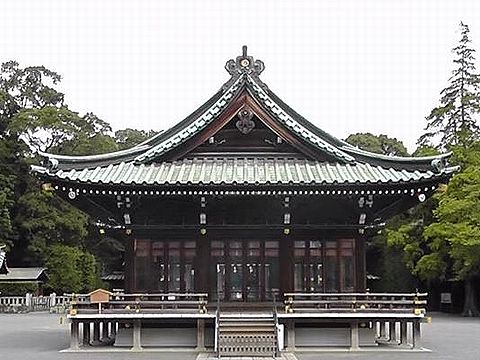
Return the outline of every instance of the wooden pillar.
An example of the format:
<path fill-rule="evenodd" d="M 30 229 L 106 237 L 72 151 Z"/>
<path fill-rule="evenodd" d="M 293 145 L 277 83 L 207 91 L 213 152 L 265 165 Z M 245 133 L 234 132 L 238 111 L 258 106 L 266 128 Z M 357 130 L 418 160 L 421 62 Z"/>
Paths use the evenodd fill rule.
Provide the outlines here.
<path fill-rule="evenodd" d="M 92 345 L 95 346 L 100 344 L 100 322 L 97 321 L 93 323 L 93 336 Z"/>
<path fill-rule="evenodd" d="M 416 320 L 412 322 L 412 345 L 414 349 L 420 349 L 421 347 L 421 324 L 419 320 Z"/>
<path fill-rule="evenodd" d="M 388 339 L 387 338 L 386 331 L 386 322 L 384 321 L 379 321 L 379 339 L 384 340 Z"/>
<path fill-rule="evenodd" d="M 396 336 L 396 322 L 394 321 L 390 321 L 389 324 L 389 336 L 388 338 L 389 342 L 395 342 L 397 341 Z"/>
<path fill-rule="evenodd" d="M 350 334 L 351 342 L 350 351 L 357 351 L 360 349 L 359 332 L 359 328 L 358 323 L 357 321 L 353 321 L 350 325 Z"/>
<path fill-rule="evenodd" d="M 83 346 L 90 346 L 90 338 L 91 334 L 90 323 L 89 321 L 84 321 L 83 324 L 83 340 L 82 342 Z"/>
<path fill-rule="evenodd" d="M 296 346 L 295 345 L 295 323 L 293 319 L 289 319 L 288 321 L 287 319 L 287 345 L 286 350 L 291 352 L 295 351 Z"/>
<path fill-rule="evenodd" d="M 142 350 L 141 343 L 141 320 L 134 320 L 133 325 L 133 345 L 132 350 L 136 351 L 141 350 Z"/>
<path fill-rule="evenodd" d="M 108 327 L 109 323 L 110 322 L 104 321 L 102 322 L 101 323 L 102 328 L 101 331 L 101 337 L 102 341 L 103 339 L 107 340 L 109 336 L 109 331 Z"/>
<path fill-rule="evenodd" d="M 356 265 L 355 268 L 356 290 L 358 292 L 365 292 L 367 287 L 366 282 L 366 245 L 367 237 L 363 235 L 359 235 L 355 240 L 355 251 L 356 257 L 355 261 Z"/>
<path fill-rule="evenodd" d="M 111 338 L 115 339 L 117 332 L 117 324 L 119 324 L 115 321 L 112 321 L 111 324 L 110 334 Z"/>
<path fill-rule="evenodd" d="M 206 350 L 205 345 L 205 320 L 203 319 L 198 319 L 197 322 L 197 343 L 196 350 L 200 352 L 202 352 Z"/>
<path fill-rule="evenodd" d="M 279 260 L 282 265 L 280 268 L 280 298 L 276 300 L 282 301 L 284 293 L 289 292 L 293 292 L 294 288 L 294 282 L 293 278 L 294 272 L 293 244 L 293 240 L 291 235 L 282 234 L 280 238 L 279 251 Z"/>
<path fill-rule="evenodd" d="M 405 321 L 401 321 L 400 324 L 399 344 L 400 345 L 407 345 L 408 341 L 407 334 L 407 322 Z"/>
<path fill-rule="evenodd" d="M 210 263 L 210 257 L 208 231 L 205 235 L 199 234 L 196 236 L 197 242 L 196 268 L 195 275 L 195 283 L 194 285 L 197 292 L 204 292 L 209 294 L 208 300 L 211 300 L 213 294 L 210 293 L 213 287 L 212 284 L 209 284 L 208 278 L 210 271 L 210 267 L 215 265 Z"/>
<path fill-rule="evenodd" d="M 79 322 L 72 319 L 71 324 L 70 343 L 70 349 L 73 350 L 78 350 L 79 348 Z"/>
<path fill-rule="evenodd" d="M 135 258 L 134 249 L 134 240 L 132 236 L 127 236 L 126 234 L 125 239 L 126 248 L 125 255 L 125 277 L 124 284 L 126 293 L 132 293 L 134 290 L 134 270 L 135 266 L 134 262 Z"/>

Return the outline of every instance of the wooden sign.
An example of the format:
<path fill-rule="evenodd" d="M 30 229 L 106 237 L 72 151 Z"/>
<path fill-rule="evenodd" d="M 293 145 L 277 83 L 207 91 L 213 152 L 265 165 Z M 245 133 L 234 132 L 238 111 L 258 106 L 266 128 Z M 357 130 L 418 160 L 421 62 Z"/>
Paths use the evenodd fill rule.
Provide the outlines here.
<path fill-rule="evenodd" d="M 102 289 L 98 289 L 93 291 L 88 294 L 90 298 L 90 303 L 94 304 L 95 303 L 108 303 L 112 294 L 112 293 L 106 290 Z"/>

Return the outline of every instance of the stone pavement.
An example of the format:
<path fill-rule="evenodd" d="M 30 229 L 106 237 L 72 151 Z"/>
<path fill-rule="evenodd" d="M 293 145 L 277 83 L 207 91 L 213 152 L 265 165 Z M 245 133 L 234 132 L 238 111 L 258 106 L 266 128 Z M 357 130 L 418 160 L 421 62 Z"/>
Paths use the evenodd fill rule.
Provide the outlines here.
<path fill-rule="evenodd" d="M 193 360 L 197 357 L 195 353 L 174 351 L 166 352 L 153 352 L 149 351 L 132 353 L 127 351 L 113 352 L 66 353 L 60 351 L 68 348 L 69 343 L 68 334 L 68 325 L 59 323 L 59 315 L 43 313 L 32 313 L 30 314 L 0 314 L 0 360 L 78 360 L 82 359 L 97 360 L 113 359 L 118 360 L 146 360 L 150 359 Z M 407 351 L 401 352 L 388 352 L 332 353 L 303 353 L 297 354 L 298 360 L 339 360 L 343 359 L 364 360 L 378 360 L 382 359 L 395 360 L 480 360 L 480 319 L 463 318 L 458 316 L 432 313 L 433 324 L 423 324 L 423 346 L 433 351 L 417 353 Z"/>

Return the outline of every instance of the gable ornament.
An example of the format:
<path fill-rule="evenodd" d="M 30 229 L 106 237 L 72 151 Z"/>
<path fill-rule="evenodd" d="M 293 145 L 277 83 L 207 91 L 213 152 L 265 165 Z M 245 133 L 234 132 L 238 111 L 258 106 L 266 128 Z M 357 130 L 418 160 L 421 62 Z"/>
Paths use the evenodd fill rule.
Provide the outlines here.
<path fill-rule="evenodd" d="M 231 79 L 224 84 L 222 88 L 224 91 L 232 85 L 239 77 L 243 76 L 248 75 L 254 79 L 262 88 L 266 90 L 267 86 L 259 79 L 259 75 L 264 71 L 265 67 L 264 62 L 258 59 L 255 59 L 247 54 L 247 47 L 245 44 L 242 48 L 242 55 L 236 57 L 236 59 L 231 59 L 226 62 L 225 67 L 226 71 L 231 75 Z"/>
<path fill-rule="evenodd" d="M 238 112 L 237 116 L 239 119 L 236 123 L 236 127 L 241 133 L 245 135 L 251 132 L 255 127 L 255 123 L 252 119 L 253 117 L 253 113 L 251 109 L 249 107 L 245 106 Z"/>

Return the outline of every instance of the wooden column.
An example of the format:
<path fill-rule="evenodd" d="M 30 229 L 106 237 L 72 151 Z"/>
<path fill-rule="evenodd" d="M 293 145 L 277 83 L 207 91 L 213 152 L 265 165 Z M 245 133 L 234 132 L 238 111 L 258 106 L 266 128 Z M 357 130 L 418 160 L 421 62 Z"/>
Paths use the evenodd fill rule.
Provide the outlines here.
<path fill-rule="evenodd" d="M 419 320 L 417 320 L 412 322 L 412 345 L 414 349 L 419 349 L 422 347 L 421 344 L 421 324 Z"/>
<path fill-rule="evenodd" d="M 112 321 L 111 324 L 111 337 L 114 338 L 116 337 L 117 329 L 117 324 L 119 324 L 115 321 Z"/>
<path fill-rule="evenodd" d="M 293 240 L 291 235 L 286 235 L 282 233 L 280 238 L 279 249 L 279 261 L 281 265 L 280 268 L 280 296 L 279 301 L 282 301 L 284 293 L 289 292 L 293 292 L 294 259 L 293 256 Z"/>
<path fill-rule="evenodd" d="M 78 350 L 79 348 L 79 322 L 72 319 L 71 324 L 70 343 L 70 349 L 73 350 Z"/>
<path fill-rule="evenodd" d="M 366 246 L 367 236 L 359 235 L 355 240 L 355 251 L 356 257 L 355 261 L 356 267 L 355 265 L 356 292 L 365 292 L 367 287 L 366 282 Z"/>
<path fill-rule="evenodd" d="M 133 325 L 133 345 L 132 350 L 136 351 L 141 350 L 142 350 L 141 343 L 141 320 L 134 320 Z"/>
<path fill-rule="evenodd" d="M 291 352 L 295 351 L 296 346 L 295 345 L 295 323 L 293 319 L 289 319 L 288 321 L 287 319 L 287 345 L 286 350 Z"/>
<path fill-rule="evenodd" d="M 125 236 L 125 242 L 126 246 L 125 253 L 125 277 L 124 284 L 126 293 L 132 293 L 134 290 L 134 271 L 135 265 L 134 261 L 135 257 L 134 250 L 134 238 L 131 236 Z"/>
<path fill-rule="evenodd" d="M 394 321 L 390 321 L 389 324 L 389 342 L 396 342 L 396 322 Z"/>
<path fill-rule="evenodd" d="M 357 321 L 353 321 L 350 325 L 350 333 L 351 343 L 350 350 L 352 351 L 356 351 L 360 349 L 359 332 L 359 328 L 358 323 Z"/>
<path fill-rule="evenodd" d="M 109 328 L 109 322 L 107 321 L 103 321 L 101 324 L 102 327 L 101 332 L 101 339 L 104 340 L 108 340 L 109 336 L 109 331 L 108 326 Z"/>
<path fill-rule="evenodd" d="M 384 321 L 379 321 L 379 339 L 381 340 L 385 340 L 387 339 L 386 328 L 386 322 Z"/>
<path fill-rule="evenodd" d="M 404 345 L 402 346 L 408 345 L 407 330 L 407 322 L 405 321 L 401 321 L 400 324 L 399 344 L 400 345 Z"/>
<path fill-rule="evenodd" d="M 197 322 L 197 343 L 196 350 L 200 352 L 202 352 L 206 350 L 205 345 L 205 320 L 203 319 L 198 319 Z"/>
<path fill-rule="evenodd" d="M 100 322 L 97 321 L 93 323 L 93 336 L 92 345 L 95 346 L 100 344 L 101 343 L 100 338 Z"/>
<path fill-rule="evenodd" d="M 82 342 L 83 346 L 89 346 L 90 344 L 90 336 L 91 332 L 90 327 L 90 322 L 86 321 L 84 321 L 83 324 L 83 340 Z"/>
<path fill-rule="evenodd" d="M 195 288 L 197 292 L 204 292 L 209 294 L 208 301 L 211 301 L 213 295 L 209 293 L 212 288 L 212 286 L 208 282 L 208 278 L 211 266 L 213 266 L 210 262 L 209 242 L 208 233 L 203 235 L 198 232 L 198 235 L 195 237 L 197 241 L 197 251 L 195 263 L 196 263 L 195 280 Z"/>

